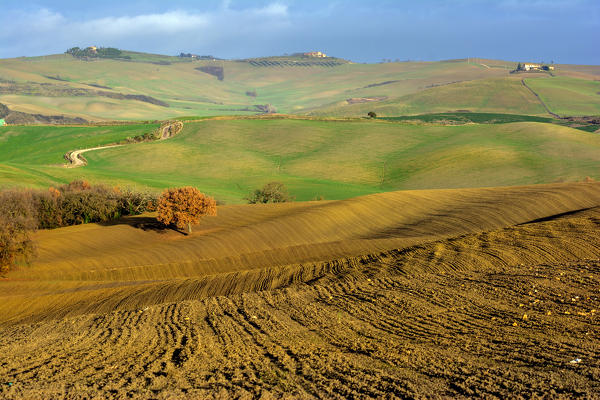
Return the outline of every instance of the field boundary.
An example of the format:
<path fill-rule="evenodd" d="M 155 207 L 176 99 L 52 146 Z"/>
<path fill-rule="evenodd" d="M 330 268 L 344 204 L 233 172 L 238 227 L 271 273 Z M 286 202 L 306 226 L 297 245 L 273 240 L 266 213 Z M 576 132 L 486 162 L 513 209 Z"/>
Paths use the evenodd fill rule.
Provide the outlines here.
<path fill-rule="evenodd" d="M 549 114 L 556 118 L 562 119 L 563 118 L 559 115 L 551 111 L 550 109 L 537 93 L 528 85 L 526 83 L 524 77 L 521 81 L 525 88 L 526 88 L 536 97 L 547 112 Z"/>

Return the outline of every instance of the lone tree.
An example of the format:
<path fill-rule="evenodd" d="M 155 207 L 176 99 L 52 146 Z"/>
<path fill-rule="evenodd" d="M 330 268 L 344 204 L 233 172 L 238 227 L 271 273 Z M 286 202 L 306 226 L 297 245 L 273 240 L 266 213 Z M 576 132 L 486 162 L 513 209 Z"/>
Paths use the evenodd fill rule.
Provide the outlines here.
<path fill-rule="evenodd" d="M 293 197 L 290 196 L 284 184 L 279 182 L 271 182 L 264 185 L 261 189 L 257 189 L 253 192 L 249 194 L 246 198 L 249 204 L 270 203 L 275 203 L 288 202 L 293 200 Z"/>
<path fill-rule="evenodd" d="M 216 202 L 213 198 L 202 193 L 197 188 L 189 187 L 166 189 L 162 194 L 159 200 L 157 209 L 158 213 L 157 220 L 166 225 L 175 224 L 179 229 L 188 228 L 188 233 L 192 233 L 192 224 L 198 223 L 201 217 L 207 215 L 213 216 L 217 214 Z"/>
<path fill-rule="evenodd" d="M 376 118 L 377 116 L 377 114 L 375 112 L 371 111 L 367 113 L 368 117 L 372 118 Z"/>

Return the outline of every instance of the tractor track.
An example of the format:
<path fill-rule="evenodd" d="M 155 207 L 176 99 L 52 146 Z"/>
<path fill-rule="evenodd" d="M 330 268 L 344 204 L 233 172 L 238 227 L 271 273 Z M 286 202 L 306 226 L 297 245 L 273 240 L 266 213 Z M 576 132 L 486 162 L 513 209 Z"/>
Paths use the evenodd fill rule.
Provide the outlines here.
<path fill-rule="evenodd" d="M 464 236 L 422 246 L 392 256 L 375 266 L 351 266 L 316 280 L 275 290 L 259 291 L 144 307 L 140 309 L 11 326 L 0 329 L 0 398 L 14 398 L 238 398 L 282 397 L 305 398 L 371 398 L 474 397 L 497 398 L 518 397 L 597 398 L 600 392 L 600 319 L 600 268 L 599 209 L 592 209 L 552 220 Z"/>

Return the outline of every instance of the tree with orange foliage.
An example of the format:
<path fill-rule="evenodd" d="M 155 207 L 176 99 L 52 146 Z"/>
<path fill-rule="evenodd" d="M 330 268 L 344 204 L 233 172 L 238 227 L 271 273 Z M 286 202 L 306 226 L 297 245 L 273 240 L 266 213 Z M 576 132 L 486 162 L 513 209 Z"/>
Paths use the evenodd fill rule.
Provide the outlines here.
<path fill-rule="evenodd" d="M 189 187 L 166 189 L 162 194 L 159 200 L 157 209 L 158 213 L 157 219 L 165 225 L 174 224 L 180 229 L 187 227 L 189 233 L 192 233 L 192 224 L 198 223 L 201 217 L 207 215 L 213 216 L 217 214 L 216 202 L 213 198 L 202 193 L 197 188 Z"/>

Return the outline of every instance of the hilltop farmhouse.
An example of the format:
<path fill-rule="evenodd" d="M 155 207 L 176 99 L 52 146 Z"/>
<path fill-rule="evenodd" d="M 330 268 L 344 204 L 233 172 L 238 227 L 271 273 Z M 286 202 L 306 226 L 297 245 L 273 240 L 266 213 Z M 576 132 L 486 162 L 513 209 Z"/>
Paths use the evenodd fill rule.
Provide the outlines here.
<path fill-rule="evenodd" d="M 523 70 L 528 71 L 533 71 L 540 70 L 538 71 L 546 70 L 544 71 L 553 70 L 556 68 L 554 66 L 550 66 L 537 64 L 524 64 L 523 66 Z"/>
<path fill-rule="evenodd" d="M 320 58 L 326 58 L 327 56 L 326 54 L 321 52 L 322 51 L 313 51 L 311 52 L 303 53 L 304 56 Z"/>
<path fill-rule="evenodd" d="M 515 70 L 511 71 L 511 73 L 530 72 L 536 72 L 538 71 L 543 72 L 554 71 L 555 67 L 552 65 L 539 64 L 529 63 L 523 63 L 525 64 L 518 63 L 518 64 Z"/>

